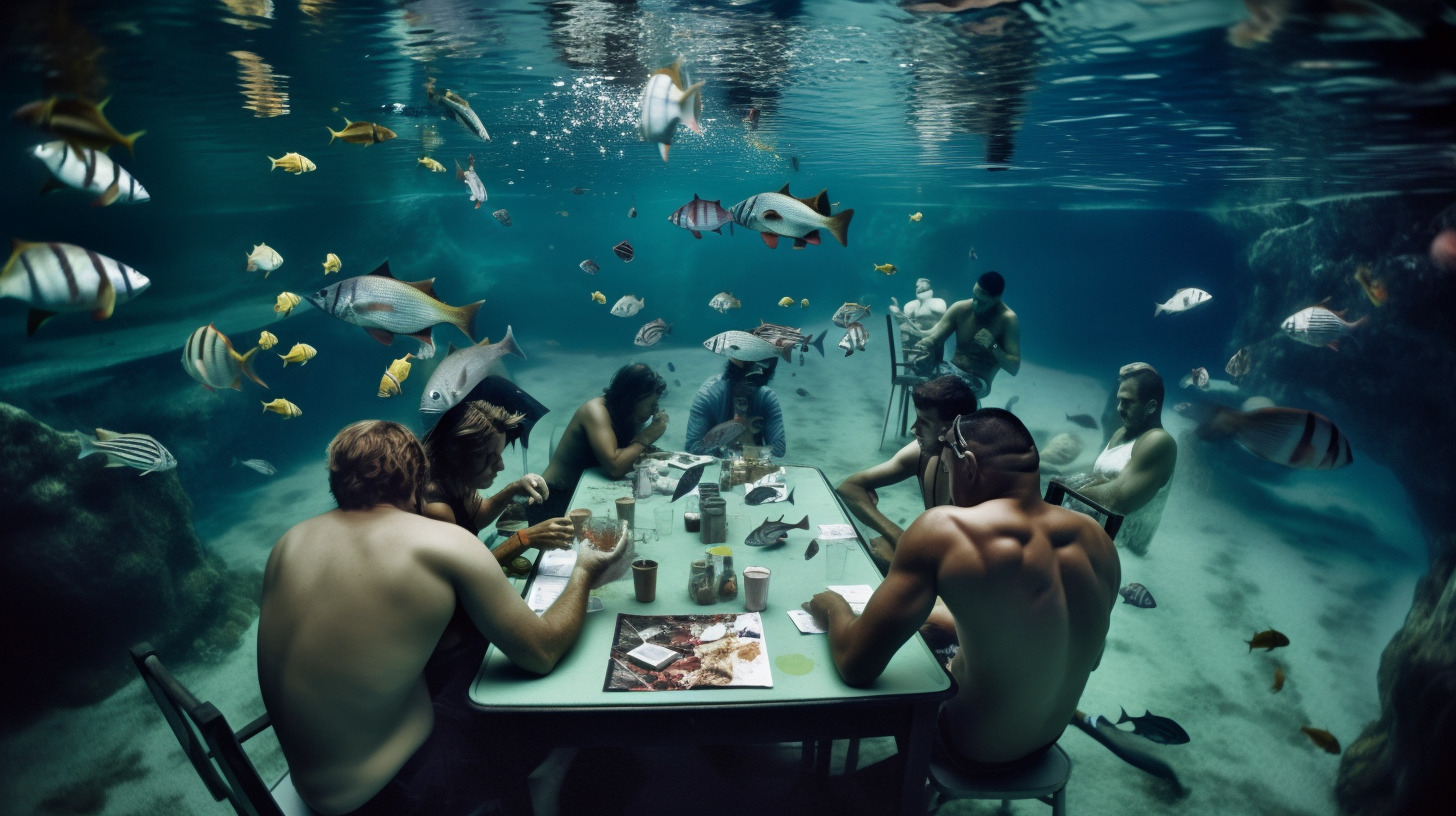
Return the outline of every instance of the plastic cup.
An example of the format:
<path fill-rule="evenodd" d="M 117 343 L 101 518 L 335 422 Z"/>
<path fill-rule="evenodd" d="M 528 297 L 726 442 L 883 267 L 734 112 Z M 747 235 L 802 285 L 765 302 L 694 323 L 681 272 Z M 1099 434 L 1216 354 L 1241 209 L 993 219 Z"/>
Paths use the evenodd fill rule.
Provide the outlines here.
<path fill-rule="evenodd" d="M 827 568 L 827 578 L 830 583 L 844 581 L 849 550 L 848 542 L 843 541 L 820 542 L 824 545 L 824 552 Z"/>
<path fill-rule="evenodd" d="M 751 612 L 759 612 L 766 609 L 770 572 L 768 568 L 760 566 L 748 566 L 742 571 L 745 593 L 745 610 Z"/>
<path fill-rule="evenodd" d="M 569 511 L 568 515 L 573 527 L 575 541 L 582 542 L 584 535 L 584 526 L 587 521 L 592 515 L 592 510 L 585 508 L 578 508 Z"/>
<path fill-rule="evenodd" d="M 664 506 L 655 509 L 653 513 L 654 526 L 658 534 L 659 541 L 672 533 L 675 513 L 675 509 L 670 506 Z"/>
<path fill-rule="evenodd" d="M 652 603 L 655 599 L 655 592 L 658 568 L 658 562 L 647 559 L 638 559 L 632 563 L 632 568 L 636 601 L 643 603 Z"/>
<path fill-rule="evenodd" d="M 635 500 L 631 497 L 617 498 L 615 503 L 616 509 L 616 515 L 618 519 L 626 521 L 631 527 L 636 528 L 637 526 L 635 519 Z"/>

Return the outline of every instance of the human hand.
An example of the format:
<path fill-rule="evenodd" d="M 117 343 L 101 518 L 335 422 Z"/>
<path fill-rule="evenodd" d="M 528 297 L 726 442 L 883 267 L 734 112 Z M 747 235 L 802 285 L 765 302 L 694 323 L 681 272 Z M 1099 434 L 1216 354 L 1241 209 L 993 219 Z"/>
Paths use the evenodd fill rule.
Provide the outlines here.
<path fill-rule="evenodd" d="M 528 473 L 513 483 L 512 487 L 517 495 L 524 495 L 528 497 L 528 504 L 544 503 L 549 497 L 550 493 L 549 488 L 544 479 L 540 475 L 533 473 Z"/>
<path fill-rule="evenodd" d="M 809 601 L 802 604 L 802 608 L 812 615 L 819 626 L 826 628 L 831 617 L 837 612 L 847 613 L 853 615 L 852 609 L 844 598 L 836 592 L 826 590 L 817 594 Z"/>
<path fill-rule="evenodd" d="M 995 344 L 995 338 L 988 329 L 981 329 L 974 335 L 973 340 L 984 347 L 989 348 Z"/>
<path fill-rule="evenodd" d="M 892 296 L 890 299 L 889 312 L 896 315 L 899 315 L 901 311 L 896 298 Z"/>
<path fill-rule="evenodd" d="M 669 415 L 664 410 L 659 410 L 654 416 L 652 422 L 642 431 L 640 435 L 646 437 L 646 442 L 650 444 L 660 438 L 665 432 L 669 419 Z"/>
<path fill-rule="evenodd" d="M 893 558 L 895 550 L 895 542 L 884 536 L 877 536 L 869 542 L 869 547 L 871 555 L 878 561 L 889 563 Z"/>
<path fill-rule="evenodd" d="M 569 519 L 562 517 L 547 520 L 532 526 L 523 531 L 530 545 L 540 550 L 566 549 L 570 547 L 574 538 L 574 529 Z"/>
<path fill-rule="evenodd" d="M 624 558 L 630 547 L 631 536 L 620 536 L 612 551 L 601 551 L 589 542 L 584 542 L 577 550 L 577 557 L 574 568 L 584 570 L 594 585 L 597 578 L 615 566 Z"/>

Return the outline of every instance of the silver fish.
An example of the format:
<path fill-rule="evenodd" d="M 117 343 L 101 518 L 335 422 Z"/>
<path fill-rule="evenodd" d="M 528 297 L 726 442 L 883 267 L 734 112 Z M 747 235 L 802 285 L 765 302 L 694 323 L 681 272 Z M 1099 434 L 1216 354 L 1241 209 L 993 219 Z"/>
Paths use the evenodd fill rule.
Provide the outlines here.
<path fill-rule="evenodd" d="M 90 311 L 96 321 L 110 317 L 116 305 L 124 303 L 139 295 L 149 287 L 151 280 L 127 265 L 76 245 L 52 242 L 34 243 L 14 239 L 11 255 L 0 273 L 0 297 L 12 297 L 26 302 L 32 307 L 28 315 L 27 334 L 33 334 L 46 320 L 60 312 Z"/>
<path fill-rule="evenodd" d="M 484 141 L 491 141 L 491 137 L 477 115 L 470 106 L 469 102 L 448 88 L 442 93 L 436 93 L 433 79 L 426 83 L 427 96 L 430 102 L 439 105 L 449 117 L 457 121 L 477 138 Z"/>
<path fill-rule="evenodd" d="M 258 459 L 238 460 L 234 458 L 231 462 L 235 465 L 242 465 L 251 469 L 263 475 L 268 476 L 275 475 L 277 471 L 275 466 L 264 460 Z"/>
<path fill-rule="evenodd" d="M 1212 299 L 1210 294 L 1200 289 L 1192 288 L 1178 289 L 1173 296 L 1166 303 L 1155 304 L 1155 317 L 1165 312 L 1176 313 L 1186 311 Z"/>
<path fill-rule="evenodd" d="M 730 309 L 741 308 L 741 302 L 729 292 L 725 291 L 717 294 L 710 301 L 709 306 L 720 313 L 725 313 Z"/>
<path fill-rule="evenodd" d="M 415 356 L 422 360 L 434 356 L 434 345 L 429 331 L 435 324 L 448 323 L 457 327 L 474 343 L 474 321 L 483 300 L 461 306 L 451 306 L 440 300 L 433 289 L 433 279 L 413 282 L 400 281 L 393 276 L 386 261 L 368 275 L 345 279 L 304 297 L 317 308 L 341 320 L 361 327 L 382 344 L 391 345 L 396 334 L 405 334 L 415 337 L 422 346 Z"/>
<path fill-rule="evenodd" d="M 589 274 L 595 275 L 600 269 L 599 265 L 595 261 L 588 259 L 583 261 L 578 265 L 583 271 Z"/>
<path fill-rule="evenodd" d="M 613 306 L 610 311 L 612 315 L 622 317 L 630 317 L 635 315 L 642 309 L 645 304 L 645 300 L 629 294 L 621 297 Z"/>
<path fill-rule="evenodd" d="M 774 546 L 785 543 L 787 532 L 792 529 L 809 529 L 809 522 L 807 514 L 797 523 L 789 524 L 783 522 L 783 516 L 777 521 L 766 520 L 745 538 L 745 546 L 758 547 Z"/>
<path fill-rule="evenodd" d="M 836 311 L 831 320 L 834 325 L 847 329 L 853 323 L 859 322 L 863 318 L 871 314 L 871 308 L 867 305 L 851 302 L 846 302 Z"/>
<path fill-rule="evenodd" d="M 92 202 L 93 206 L 106 206 L 117 202 L 125 204 L 147 202 L 151 196 L 137 180 L 105 153 L 89 147 L 79 147 L 59 140 L 36 145 L 30 154 L 43 163 L 53 176 L 41 189 L 43 194 L 64 185 L 99 196 Z"/>
<path fill-rule="evenodd" d="M 726 450 L 733 447 L 740 438 L 751 431 L 756 432 L 762 426 L 762 419 L 757 417 L 750 419 L 742 417 L 736 417 L 717 425 L 707 431 L 699 442 L 700 449 L 709 452 Z"/>
<path fill-rule="evenodd" d="M 820 243 L 819 229 L 826 229 L 842 246 L 847 246 L 847 230 L 854 211 L 850 209 L 830 216 L 827 191 L 822 191 L 811 199 L 801 199 L 791 196 L 788 183 L 777 193 L 761 193 L 739 202 L 731 208 L 733 219 L 738 224 L 760 232 L 763 240 L 769 248 L 776 248 L 780 236 L 794 238 L 794 248 L 801 249 L 806 245 Z"/>
<path fill-rule="evenodd" d="M 194 330 L 185 344 L 181 360 L 182 366 L 187 373 L 209 390 L 225 388 L 241 390 L 241 377 L 245 375 L 264 388 L 268 387 L 253 371 L 250 364 L 259 347 L 255 347 L 245 354 L 240 355 L 234 350 L 228 337 L 210 324 Z"/>
<path fill-rule="evenodd" d="M 868 331 L 860 322 L 853 322 L 847 328 L 846 333 L 837 346 L 845 351 L 845 357 L 851 356 L 855 350 L 865 351 L 865 344 L 868 339 Z"/>
<path fill-rule="evenodd" d="M 488 376 L 498 360 L 508 353 L 526 359 L 513 337 L 512 328 L 508 326 L 505 337 L 497 343 L 474 345 L 458 350 L 452 344 L 448 347 L 446 356 L 431 374 L 422 394 L 419 410 L 423 413 L 441 413 L 457 405 L 472 388 Z"/>
<path fill-rule="evenodd" d="M 796 347 L 805 353 L 811 348 L 817 349 L 823 358 L 824 354 L 823 342 L 827 334 L 827 330 L 815 338 L 805 334 L 799 329 L 765 322 L 761 320 L 761 325 L 749 332 L 781 348 L 785 346 Z"/>
<path fill-rule="evenodd" d="M 1239 349 L 1230 359 L 1226 365 L 1225 371 L 1236 381 L 1248 373 L 1251 368 L 1252 358 L 1249 347 Z"/>
<path fill-rule="evenodd" d="M 76 432 L 75 437 L 82 449 L 77 459 L 98 453 L 105 454 L 107 461 L 106 467 L 128 466 L 141 470 L 143 475 L 153 472 L 170 470 L 176 467 L 176 461 L 170 452 L 155 439 L 149 435 L 133 433 L 117 433 L 98 428 L 94 438 L 82 432 Z"/>
<path fill-rule="evenodd" d="M 483 183 L 475 171 L 475 163 L 472 153 L 468 158 L 469 165 L 468 169 L 462 169 L 456 160 L 457 172 L 457 180 L 463 181 L 469 189 L 470 200 L 475 202 L 475 209 L 479 209 L 480 205 L 488 200 L 488 195 Z"/>
<path fill-rule="evenodd" d="M 1301 343 L 1315 347 L 1324 346 L 1337 350 L 1344 336 L 1368 322 L 1368 315 L 1352 323 L 1343 319 L 1344 311 L 1335 312 L 1320 305 L 1306 308 L 1287 317 L 1281 324 L 1281 331 L 1287 336 Z"/>
<path fill-rule="evenodd" d="M 1126 603 L 1141 608 L 1156 608 L 1156 603 L 1152 595 L 1144 585 L 1133 582 L 1123 587 L 1118 591 Z"/>
<path fill-rule="evenodd" d="M 658 69 L 651 74 L 644 88 L 640 102 L 639 134 L 643 140 L 658 143 L 661 157 L 666 162 L 676 126 L 681 123 L 700 135 L 703 131 L 697 121 L 702 109 L 702 81 L 684 89 L 681 73 L 681 58 L 669 66 Z"/>
<path fill-rule="evenodd" d="M 1210 375 L 1206 368 L 1201 367 L 1193 369 L 1180 380 L 1180 387 L 1184 388 L 1195 387 L 1201 390 L 1207 390 L 1210 382 Z"/>
<path fill-rule="evenodd" d="M 721 235 L 722 226 L 729 226 L 731 234 L 731 227 L 734 222 L 732 213 L 721 207 L 721 200 L 704 200 L 695 193 L 693 201 L 683 205 L 668 216 L 668 220 L 675 225 L 687 230 L 697 239 L 701 239 L 702 232 L 709 231 Z"/>
<path fill-rule="evenodd" d="M 734 330 L 720 333 L 709 338 L 702 344 L 709 350 L 735 360 L 746 362 L 755 362 L 781 355 L 787 362 L 792 352 L 792 345 L 780 348 L 758 336 L 749 333 Z"/>
<path fill-rule="evenodd" d="M 672 324 L 668 323 L 662 319 L 658 318 L 642 326 L 634 339 L 634 345 L 642 347 L 651 347 L 660 341 L 663 335 L 671 333 Z"/>

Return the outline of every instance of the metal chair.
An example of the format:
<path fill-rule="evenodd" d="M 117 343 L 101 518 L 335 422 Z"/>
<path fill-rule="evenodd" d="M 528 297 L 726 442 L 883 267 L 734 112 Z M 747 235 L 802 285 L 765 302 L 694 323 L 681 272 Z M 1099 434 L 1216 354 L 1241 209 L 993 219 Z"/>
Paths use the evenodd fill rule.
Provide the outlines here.
<path fill-rule="evenodd" d="M 891 389 L 888 399 L 880 444 L 882 448 L 891 415 L 894 410 L 897 394 L 899 399 L 899 433 L 897 439 L 906 436 L 909 423 L 909 414 L 912 403 L 910 391 L 917 385 L 925 381 L 925 377 L 915 374 L 911 363 L 904 362 L 904 349 L 899 347 L 899 334 L 894 324 L 893 315 L 886 314 L 886 341 L 889 352 L 891 372 Z"/>
<path fill-rule="evenodd" d="M 220 711 L 211 703 L 200 701 L 166 669 L 150 643 L 141 643 L 130 650 L 132 658 L 188 759 L 216 801 L 228 801 L 239 816 L 315 816 L 294 788 L 288 772 L 270 788 L 262 779 L 241 745 L 271 725 L 266 712 L 235 733 Z"/>
<path fill-rule="evenodd" d="M 1045 502 L 1086 513 L 1101 522 L 1110 539 L 1114 539 L 1124 520 L 1124 515 L 1116 513 L 1072 488 L 1052 480 L 1048 485 L 1044 498 Z M 1069 498 L 1077 502 L 1069 506 L 1064 503 Z M 1083 506 L 1076 506 L 1078 502 Z"/>

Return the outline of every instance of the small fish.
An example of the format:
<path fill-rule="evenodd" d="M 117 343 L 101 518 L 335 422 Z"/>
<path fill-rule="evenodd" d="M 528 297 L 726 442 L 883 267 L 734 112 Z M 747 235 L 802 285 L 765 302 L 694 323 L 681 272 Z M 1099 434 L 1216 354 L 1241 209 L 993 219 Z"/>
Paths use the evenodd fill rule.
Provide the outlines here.
<path fill-rule="evenodd" d="M 286 418 L 293 418 L 301 416 L 301 410 L 294 404 L 283 398 L 279 397 L 270 402 L 262 402 L 264 412 L 272 412 L 280 415 Z"/>
<path fill-rule="evenodd" d="M 635 195 L 633 198 L 633 204 L 629 210 L 628 215 L 629 218 L 636 218 L 638 214 L 637 208 L 635 206 Z"/>
<path fill-rule="evenodd" d="M 703 343 L 704 347 L 713 352 L 741 362 L 755 362 L 778 356 L 789 362 L 793 346 L 780 347 L 754 334 L 733 330 L 713 335 Z"/>
<path fill-rule="evenodd" d="M 1007 402 L 1005 406 L 1004 410 L 1011 411 L 1013 407 L 1020 399 L 1019 395 L 1013 395 Z"/>
<path fill-rule="evenodd" d="M 241 390 L 241 377 L 245 375 L 264 388 L 268 387 L 252 370 L 250 361 L 259 349 L 255 348 L 241 355 L 234 350 L 228 337 L 210 324 L 194 330 L 185 344 L 181 360 L 184 370 L 208 390 L 223 388 Z"/>
<path fill-rule="evenodd" d="M 641 347 L 650 347 L 659 342 L 664 335 L 671 333 L 672 324 L 668 323 L 662 319 L 658 318 L 642 326 L 637 333 L 634 339 L 634 345 Z"/>
<path fill-rule="evenodd" d="M 1367 266 L 1359 265 L 1353 278 L 1360 284 L 1365 294 L 1372 304 L 1377 307 L 1383 307 L 1388 300 L 1389 296 L 1383 279 L 1372 277 L 1371 269 Z"/>
<path fill-rule="evenodd" d="M 1306 726 L 1299 729 L 1307 735 L 1314 744 L 1328 753 L 1338 754 L 1342 751 L 1339 741 L 1329 731 Z"/>
<path fill-rule="evenodd" d="M 426 84 L 427 98 L 430 103 L 440 106 L 448 117 L 455 120 L 479 140 L 490 142 L 491 137 L 468 101 L 452 90 L 447 89 L 442 93 L 436 93 L 434 85 L 434 78 L 429 78 Z"/>
<path fill-rule="evenodd" d="M 33 335 L 43 323 L 59 312 L 90 312 L 93 320 L 105 320 L 113 314 L 115 307 L 141 294 L 150 286 L 150 280 L 132 268 L 108 257 L 76 245 L 52 242 L 34 243 L 13 239 L 11 255 L 0 272 L 0 297 L 13 297 L 31 305 L 27 321 L 27 335 Z"/>
<path fill-rule="evenodd" d="M 860 322 L 855 322 L 848 325 L 845 335 L 838 344 L 839 348 L 844 349 L 846 357 L 851 356 L 855 350 L 864 351 L 866 343 L 869 337 L 867 329 Z"/>
<path fill-rule="evenodd" d="M 247 271 L 262 269 L 265 273 L 265 280 L 270 272 L 276 270 L 283 262 L 282 256 L 275 250 L 263 243 L 254 246 L 251 252 L 246 256 L 247 264 Z"/>
<path fill-rule="evenodd" d="M 892 263 L 886 263 L 884 264 L 875 264 L 873 269 L 888 276 L 896 274 L 898 270 Z"/>
<path fill-rule="evenodd" d="M 505 227 L 511 227 L 513 223 L 511 218 L 507 210 L 503 208 L 495 211 L 492 214 L 495 219 Z"/>
<path fill-rule="evenodd" d="M 322 263 L 324 275 L 338 273 L 341 269 L 341 261 L 337 255 L 333 253 L 327 253 L 325 261 Z"/>
<path fill-rule="evenodd" d="M 635 256 L 635 252 L 630 243 L 624 240 L 613 247 L 613 251 L 624 263 L 630 263 Z"/>
<path fill-rule="evenodd" d="M 923 216 L 921 212 L 916 212 L 909 215 L 909 220 L 912 222 L 920 222 Z"/>
<path fill-rule="evenodd" d="M 671 502 L 676 501 L 693 490 L 699 483 L 707 463 L 703 462 L 687 469 L 680 478 L 674 490 Z"/>
<path fill-rule="evenodd" d="M 1142 717 L 1129 717 L 1123 708 L 1121 717 L 1116 723 L 1133 722 L 1135 733 L 1159 744 L 1172 745 L 1190 743 L 1190 737 L 1184 729 L 1171 719 L 1155 715 L 1148 711 Z"/>
<path fill-rule="evenodd" d="M 1092 416 L 1085 414 L 1072 415 L 1066 414 L 1066 419 L 1071 422 L 1082 427 L 1095 430 L 1098 428 L 1098 423 Z"/>
<path fill-rule="evenodd" d="M 796 388 L 796 394 L 802 397 L 808 397 L 812 395 L 807 390 L 803 388 Z"/>
<path fill-rule="evenodd" d="M 709 306 L 720 313 L 725 313 L 730 309 L 736 309 L 741 307 L 741 301 L 734 297 L 731 292 L 723 291 L 714 296 L 710 301 Z"/>
<path fill-rule="evenodd" d="M 621 297 L 613 306 L 610 311 L 612 315 L 620 317 L 630 317 L 635 315 L 642 309 L 645 304 L 645 300 L 638 298 L 635 295 L 629 294 Z"/>
<path fill-rule="evenodd" d="M 590 259 L 582 261 L 578 266 L 586 273 L 594 275 L 599 271 L 600 267 L 596 262 Z"/>
<path fill-rule="evenodd" d="M 570 191 L 572 195 L 582 195 L 591 188 L 587 188 L 578 186 L 574 186 Z"/>
<path fill-rule="evenodd" d="M 666 162 L 676 126 L 681 123 L 697 133 L 703 133 L 698 119 L 702 109 L 702 81 L 684 88 L 681 67 L 682 62 L 680 58 L 670 66 L 658 69 L 651 74 L 644 88 L 640 101 L 639 136 L 645 141 L 658 143 L 661 157 Z"/>
<path fill-rule="evenodd" d="M 1193 369 L 1180 380 L 1180 387 L 1185 388 L 1196 387 L 1200 390 L 1207 390 L 1210 382 L 1210 375 L 1206 368 L 1202 367 L 1198 367 Z"/>
<path fill-rule="evenodd" d="M 689 231 L 695 239 L 702 239 L 702 232 L 710 231 L 720 235 L 724 226 L 731 228 L 734 222 L 732 213 L 721 207 L 721 200 L 704 200 L 695 193 L 693 201 L 684 204 L 667 217 L 673 224 Z"/>
<path fill-rule="evenodd" d="M 978 255 L 974 247 L 970 247 L 968 250 L 968 255 L 971 260 L 979 260 Z"/>
<path fill-rule="evenodd" d="M 606 297 L 601 291 L 593 291 L 590 296 L 593 301 L 599 304 L 606 304 Z"/>
<path fill-rule="evenodd" d="M 1290 642 L 1289 638 L 1276 630 L 1269 629 L 1264 631 L 1256 633 L 1252 639 L 1246 642 L 1249 646 L 1249 653 L 1254 648 L 1263 648 L 1271 652 L 1274 648 L 1288 646 Z"/>
<path fill-rule="evenodd" d="M 1304 309 L 1286 318 L 1281 324 L 1281 331 L 1287 336 L 1301 343 L 1315 347 L 1324 346 L 1337 351 L 1344 336 L 1367 323 L 1370 316 L 1364 316 L 1352 323 L 1344 320 L 1344 310 L 1336 312 L 1317 304 Z"/>
<path fill-rule="evenodd" d="M 671 362 L 667 362 L 667 368 L 669 372 L 675 372 L 675 365 Z"/>
<path fill-rule="evenodd" d="M 805 298 L 800 301 L 800 308 L 807 308 L 811 305 L 809 299 Z"/>
<path fill-rule="evenodd" d="M 242 465 L 259 473 L 266 476 L 271 476 L 276 474 L 277 470 L 275 466 L 265 460 L 259 459 L 237 460 L 235 457 L 232 461 L 232 465 Z"/>
<path fill-rule="evenodd" d="M 762 485 L 750 491 L 745 497 L 745 505 L 756 506 L 767 503 L 775 503 L 785 501 L 794 504 L 794 491 L 790 490 L 786 496 L 782 492 L 779 486 Z"/>
<path fill-rule="evenodd" d="M 280 293 L 277 297 L 274 307 L 274 312 L 284 316 L 288 316 L 294 308 L 298 306 L 302 301 L 301 297 L 293 293 L 285 291 Z"/>
<path fill-rule="evenodd" d="M 811 539 L 811 540 L 805 551 L 804 558 L 806 560 L 810 560 L 818 553 L 820 548 L 817 539 Z"/>
<path fill-rule="evenodd" d="M 105 468 L 127 466 L 141 470 L 143 476 L 153 472 L 170 470 L 176 467 L 176 460 L 169 451 L 151 436 L 137 433 L 118 433 L 96 428 L 94 438 L 82 432 L 76 432 L 75 437 L 81 448 L 78 459 L 100 452 L 105 455 L 107 462 Z"/>
<path fill-rule="evenodd" d="M 834 325 L 847 329 L 852 324 L 860 321 L 871 314 L 871 308 L 867 305 L 851 302 L 846 302 L 835 312 L 831 319 Z"/>
<path fill-rule="evenodd" d="M 1271 692 L 1276 693 L 1280 692 L 1284 686 L 1286 677 L 1282 668 L 1276 666 L 1273 683 L 1271 687 Z"/>
<path fill-rule="evenodd" d="M 1176 313 L 1186 311 L 1210 300 L 1212 295 L 1202 290 L 1193 288 L 1178 289 L 1169 300 L 1160 304 L 1155 303 L 1155 317 L 1165 312 Z"/>
<path fill-rule="evenodd" d="M 778 305 L 782 307 L 788 307 L 793 305 L 794 299 L 790 297 L 786 296 L 778 300 Z"/>
<path fill-rule="evenodd" d="M 468 154 L 468 169 L 462 169 L 456 160 L 457 173 L 456 178 L 466 184 L 469 191 L 469 199 L 475 203 L 475 209 L 479 209 L 480 205 L 488 200 L 488 194 L 482 182 L 475 171 L 475 165 L 473 154 Z"/>
<path fill-rule="evenodd" d="M 46 99 L 26 104 L 12 113 L 12 120 L 50 131 L 60 137 L 67 143 L 104 151 L 114 144 L 121 144 L 133 153 L 134 141 L 145 134 L 145 130 L 126 135 L 121 134 L 106 119 L 103 110 L 109 99 L 98 104 L 79 98 L 63 98 L 52 96 Z"/>
<path fill-rule="evenodd" d="M 783 516 L 777 521 L 766 520 L 745 538 L 745 545 L 755 547 L 776 546 L 785 543 L 789 530 L 796 529 L 808 530 L 810 527 L 807 514 L 797 523 L 790 524 L 783 521 Z"/>
<path fill-rule="evenodd" d="M 446 172 L 447 168 L 442 164 L 436 160 L 430 157 L 422 157 L 417 160 L 418 165 L 425 167 L 431 172 Z"/>
<path fill-rule="evenodd" d="M 555 211 L 555 214 L 559 216 L 564 218 L 569 216 L 569 211 L 561 210 L 563 211 Z"/>
<path fill-rule="evenodd" d="M 1236 381 L 1248 373 L 1251 368 L 1252 359 L 1250 350 L 1247 346 L 1238 350 L 1230 359 L 1226 365 L 1225 371 Z"/>
<path fill-rule="evenodd" d="M 402 383 L 408 378 L 412 365 L 409 361 L 413 355 L 408 353 L 403 357 L 395 360 L 389 365 L 380 382 L 377 396 L 381 398 L 391 397 L 400 394 L 402 390 Z"/>
<path fill-rule="evenodd" d="M 289 152 L 278 158 L 268 157 L 272 164 L 270 171 L 281 167 L 286 172 L 298 175 L 316 170 L 315 163 L 303 156 L 295 152 Z"/>
<path fill-rule="evenodd" d="M 278 338 L 270 332 L 263 330 L 260 335 L 257 345 L 264 350 L 270 349 L 278 343 Z"/>
<path fill-rule="evenodd" d="M 92 206 L 107 206 L 113 203 L 142 203 L 150 200 L 150 195 L 133 176 L 110 158 L 103 150 L 72 145 L 62 140 L 35 145 L 30 154 L 44 164 L 52 175 L 41 188 L 41 195 L 64 186 L 98 195 L 92 202 Z"/>
<path fill-rule="evenodd" d="M 1119 593 L 1127 604 L 1140 608 L 1156 608 L 1156 602 L 1145 586 L 1139 583 L 1130 583 L 1120 589 Z"/>
<path fill-rule="evenodd" d="M 286 355 L 278 355 L 283 361 L 283 366 L 286 368 L 289 363 L 297 363 L 303 366 L 309 360 L 316 356 L 316 349 L 308 344 L 300 343 L 296 343 Z"/>
<path fill-rule="evenodd" d="M 349 143 L 368 145 L 396 138 L 396 133 L 388 128 L 369 122 L 352 122 L 345 117 L 345 127 L 340 131 L 335 131 L 331 128 L 325 127 L 331 135 L 330 144 L 337 138 Z"/>

